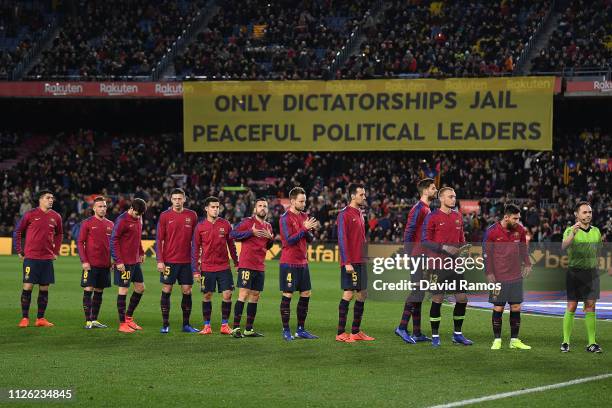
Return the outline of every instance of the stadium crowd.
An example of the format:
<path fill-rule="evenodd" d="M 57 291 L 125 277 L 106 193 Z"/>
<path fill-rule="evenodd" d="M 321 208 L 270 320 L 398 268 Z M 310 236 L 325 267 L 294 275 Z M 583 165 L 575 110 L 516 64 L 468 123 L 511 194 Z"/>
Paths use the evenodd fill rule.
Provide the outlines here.
<path fill-rule="evenodd" d="M 551 10 L 551 0 L 517 0 L 485 1 L 397 0 L 386 2 L 379 18 L 373 14 L 379 2 L 372 0 L 312 0 L 303 2 L 256 0 L 218 0 L 218 11 L 185 50 L 174 58 L 175 78 L 195 77 L 210 79 L 276 79 L 365 78 L 407 76 L 446 77 L 482 76 L 512 74 L 526 44 Z M 38 62 L 27 75 L 25 79 L 94 79 L 103 80 L 149 76 L 153 68 L 198 12 L 205 9 L 205 0 L 158 1 L 134 0 L 51 2 L 40 0 L 21 2 L 2 0 L 0 4 L 0 79 L 7 79 L 17 64 L 40 39 L 41 28 L 55 15 L 61 15 L 61 29 L 49 49 L 43 51 Z M 612 0 L 570 0 L 546 46 L 532 61 L 533 72 L 575 69 L 609 69 L 612 65 Z M 334 72 L 330 72 L 331 63 L 358 26 L 366 38 L 359 50 Z"/>
<path fill-rule="evenodd" d="M 175 58 L 175 72 L 178 78 L 189 76 L 207 77 L 207 79 L 310 79 L 326 77 L 335 54 L 344 46 L 353 29 L 369 16 L 368 12 L 373 0 L 347 0 L 333 1 L 315 0 L 306 2 L 255 0 L 240 1 L 234 0 L 221 1 L 219 11 L 206 28 L 181 56 Z"/>
<path fill-rule="evenodd" d="M 557 27 L 553 32 L 547 45 L 533 61 L 533 71 L 556 72 L 572 69 L 612 69 L 612 0 L 572 0 L 563 14 Z"/>
<path fill-rule="evenodd" d="M 164 0 L 153 2 L 142 0 L 125 1 L 117 0 L 85 1 L 77 3 L 76 9 L 66 13 L 60 32 L 54 40 L 51 48 L 43 52 L 41 60 L 28 74 L 28 79 L 69 79 L 77 76 L 83 79 L 117 79 L 124 76 L 149 76 L 156 63 L 197 14 L 203 5 L 203 1 L 177 1 Z"/>
<path fill-rule="evenodd" d="M 3 0 L 0 3 L 0 80 L 7 80 L 15 67 L 29 52 L 35 42 L 40 40 L 40 33 L 44 26 L 50 22 L 53 14 L 51 9 L 45 1 L 37 0 L 32 0 L 25 2 L 19 2 Z"/>
<path fill-rule="evenodd" d="M 252 213 L 254 199 L 262 195 L 271 199 L 271 222 L 277 229 L 279 216 L 284 212 L 283 200 L 294 185 L 303 186 L 309 194 L 308 211 L 322 222 L 317 237 L 321 241 L 336 240 L 335 220 L 337 212 L 346 205 L 346 187 L 351 182 L 362 181 L 367 187 L 368 205 L 365 211 L 369 240 L 373 242 L 398 242 L 402 240 L 408 209 L 417 200 L 416 181 L 427 176 L 438 178 L 440 185 L 455 186 L 459 199 L 479 199 L 480 213 L 468 212 L 463 216 L 468 241 L 480 241 L 484 230 L 496 218 L 507 199 L 519 203 L 523 209 L 523 220 L 533 241 L 559 241 L 563 229 L 574 221 L 573 204 L 579 200 L 587 199 L 592 202 L 595 215 L 594 222 L 608 238 L 612 238 L 612 188 L 609 151 L 612 135 L 592 129 L 563 135 L 555 139 L 555 151 L 537 153 L 528 151 L 482 152 L 277 153 L 183 154 L 180 135 L 111 135 L 90 130 L 54 135 L 44 149 L 24 158 L 14 167 L 3 172 L 0 193 L 0 235 L 10 235 L 19 217 L 36 204 L 31 198 L 33 192 L 41 188 L 50 188 L 57 193 L 56 208 L 63 218 L 68 238 L 76 224 L 88 215 L 91 195 L 103 194 L 112 200 L 108 218 L 113 219 L 128 207 L 131 199 L 138 197 L 147 201 L 149 209 L 144 220 L 144 235 L 153 238 L 159 213 L 169 207 L 168 193 L 172 187 L 182 186 L 188 193 L 187 205 L 203 216 L 202 201 L 209 195 L 219 196 L 224 207 L 223 216 L 234 224 Z M 569 179 L 564 184 L 564 171 Z"/>
<path fill-rule="evenodd" d="M 400 75 L 417 75 L 429 77 L 441 77 L 486 76 L 513 72 L 515 63 L 525 44 L 549 11 L 551 2 L 547 0 L 522 0 L 451 2 L 428 0 L 416 0 L 404 1 L 398 0 L 391 3 L 384 12 L 384 17 L 377 23 L 366 28 L 366 38 L 357 54 L 349 58 L 342 69 L 336 73 L 336 78 L 356 78 L 389 77 Z"/>

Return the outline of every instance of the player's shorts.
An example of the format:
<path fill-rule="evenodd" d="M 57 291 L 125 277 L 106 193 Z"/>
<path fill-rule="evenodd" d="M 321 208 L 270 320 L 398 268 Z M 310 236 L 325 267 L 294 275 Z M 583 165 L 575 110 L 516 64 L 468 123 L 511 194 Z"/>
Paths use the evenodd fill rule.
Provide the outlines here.
<path fill-rule="evenodd" d="M 52 260 L 40 260 L 25 258 L 23 262 L 23 283 L 29 283 L 33 284 L 46 285 L 55 283 L 54 276 L 54 268 Z"/>
<path fill-rule="evenodd" d="M 239 288 L 243 288 L 261 292 L 264 288 L 264 272 L 250 269 L 240 268 L 238 270 L 237 285 Z"/>
<path fill-rule="evenodd" d="M 311 282 L 308 265 L 301 265 L 301 266 L 285 264 L 280 264 L 279 281 L 280 291 L 285 292 L 293 292 L 295 291 L 302 292 L 311 290 Z"/>
<path fill-rule="evenodd" d="M 140 264 L 130 264 L 132 265 L 125 264 L 125 271 L 121 272 L 115 266 L 114 271 L 114 285 L 121 287 L 129 287 L 131 282 L 139 283 L 143 283 L 144 281 L 142 270 Z"/>
<path fill-rule="evenodd" d="M 420 281 L 424 279 L 424 274 L 422 269 L 417 269 L 414 274 L 410 273 L 410 282 L 413 284 L 414 290 L 411 291 L 407 298 L 407 302 L 423 302 L 425 295 L 426 291 L 422 290 L 420 287 Z"/>
<path fill-rule="evenodd" d="M 430 285 L 429 292 L 433 295 L 449 293 L 449 294 L 456 293 L 463 293 L 464 291 L 460 289 L 460 282 L 464 275 L 456 273 L 454 270 L 447 270 L 444 269 L 440 270 L 430 270 L 426 272 L 425 277 L 431 285 L 436 284 L 445 284 L 440 287 Z"/>
<path fill-rule="evenodd" d="M 110 268 L 103 268 L 93 267 L 88 271 L 82 270 L 81 287 L 93 287 L 97 289 L 101 289 L 111 287 L 111 279 Z"/>
<path fill-rule="evenodd" d="M 511 304 L 518 304 L 522 303 L 524 299 L 523 292 L 523 280 L 522 279 L 512 282 L 500 282 L 501 286 L 500 290 L 494 290 L 490 291 L 489 302 L 497 306 L 505 306 L 506 303 Z"/>
<path fill-rule="evenodd" d="M 571 267 L 567 269 L 566 278 L 567 300 L 570 301 L 574 301 L 597 300 L 600 296 L 600 279 L 596 269 L 580 269 Z"/>
<path fill-rule="evenodd" d="M 193 275 L 191 267 L 191 264 L 187 263 L 182 264 L 174 263 L 165 263 L 165 267 L 164 271 L 160 272 L 160 283 L 170 285 L 174 285 L 178 281 L 179 285 L 193 285 Z"/>
<path fill-rule="evenodd" d="M 359 291 L 367 289 L 368 282 L 367 275 L 367 269 L 365 263 L 354 263 L 352 264 L 354 271 L 351 273 L 347 273 L 345 266 L 341 266 L 340 276 L 341 288 L 343 290 L 350 290 Z"/>
<path fill-rule="evenodd" d="M 201 272 L 201 292 L 206 293 L 215 292 L 216 289 L 219 294 L 225 291 L 234 289 L 234 285 L 232 273 L 230 269 L 216 272 Z"/>

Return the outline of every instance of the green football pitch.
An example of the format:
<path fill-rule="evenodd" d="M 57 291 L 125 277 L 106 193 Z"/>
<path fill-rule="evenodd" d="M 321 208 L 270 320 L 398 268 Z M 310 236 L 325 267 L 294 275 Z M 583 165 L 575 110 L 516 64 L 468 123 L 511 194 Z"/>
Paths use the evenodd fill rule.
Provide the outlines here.
<path fill-rule="evenodd" d="M 586 336 L 583 320 L 576 320 L 572 353 L 560 354 L 561 318 L 523 315 L 520 337 L 534 349 L 528 351 L 508 350 L 509 325 L 506 313 L 504 317 L 504 349 L 496 352 L 489 350 L 492 338 L 489 311 L 468 309 L 463 332 L 476 343 L 470 347 L 451 345 L 452 307 L 444 307 L 441 330 L 442 348 L 434 349 L 428 344 L 406 345 L 393 332 L 402 312 L 402 302 L 369 301 L 366 305 L 362 327 L 376 342 L 347 344 L 335 342 L 338 303 L 340 298 L 338 267 L 332 264 L 311 264 L 313 291 L 306 328 L 320 336 L 319 340 L 286 342 L 281 338 L 277 262 L 268 262 L 266 287 L 262 295 L 255 326 L 266 337 L 237 339 L 218 334 L 220 315 L 220 298 L 218 294 L 213 299 L 213 336 L 200 336 L 181 332 L 180 290 L 172 296 L 171 333 L 160 335 L 160 285 L 153 258 L 145 262 L 145 281 L 148 287 L 134 316 L 144 331 L 128 335 L 117 332 L 116 287 L 106 290 L 99 320 L 110 325 L 109 329 L 83 330 L 79 258 L 60 258 L 55 264 L 56 284 L 51 287 L 47 316 L 57 327 L 17 329 L 20 316 L 21 265 L 17 257 L 0 257 L 2 281 L 0 288 L 1 389 L 73 389 L 75 401 L 59 403 L 44 402 L 43 405 L 136 406 L 200 405 L 207 406 L 281 405 L 314 406 L 406 406 L 423 407 L 558 383 L 612 372 L 612 322 L 598 322 L 598 339 L 605 352 L 596 356 L 585 352 Z M 612 377 L 602 380 L 487 402 L 479 406 L 609 406 L 612 393 Z M 193 325 L 201 323 L 200 295 L 196 292 L 192 317 Z M 428 333 L 428 304 L 423 305 L 423 328 Z M 292 305 L 292 328 L 295 323 L 295 300 Z M 36 290 L 30 315 L 35 317 Z"/>

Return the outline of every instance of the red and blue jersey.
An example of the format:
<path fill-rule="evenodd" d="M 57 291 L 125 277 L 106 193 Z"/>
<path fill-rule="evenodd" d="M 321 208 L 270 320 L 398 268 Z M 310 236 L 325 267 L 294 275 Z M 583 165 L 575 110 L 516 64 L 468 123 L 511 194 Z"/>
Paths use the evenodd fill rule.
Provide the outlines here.
<path fill-rule="evenodd" d="M 94 216 L 92 216 L 81 223 L 77 244 L 78 252 L 80 259 L 82 263 L 89 263 L 92 267 L 103 268 L 109 268 L 111 265 L 110 242 L 110 238 L 112 234 L 114 223 L 106 218 L 100 219 Z"/>
<path fill-rule="evenodd" d="M 342 267 L 348 264 L 360 264 L 365 262 L 364 255 L 364 247 L 366 242 L 365 235 L 365 223 L 363 215 L 360 209 L 351 206 L 347 206 L 340 211 L 337 218 L 337 223 L 338 241 L 340 257 L 340 263 Z"/>
<path fill-rule="evenodd" d="M 462 216 L 457 210 L 451 210 L 448 214 L 438 209 L 428 213 L 424 220 L 421 235 L 421 245 L 426 248 L 426 254 L 433 258 L 439 258 L 444 252 L 442 249 L 443 245 L 448 245 L 455 246 L 459 244 L 465 243 L 465 238 L 463 228 L 463 221 Z"/>
<path fill-rule="evenodd" d="M 222 218 L 217 218 L 214 222 L 210 222 L 206 217 L 196 226 L 193 237 L 191 262 L 193 274 L 200 274 L 200 271 L 205 272 L 218 272 L 230 269 L 228 250 L 234 262 L 234 266 L 238 264 L 238 257 L 234 240 L 231 236 L 232 226 L 228 221 Z M 200 266 L 198 270 L 198 262 Z"/>
<path fill-rule="evenodd" d="M 25 213 L 16 226 L 13 233 L 13 244 L 16 252 L 25 256 L 25 258 L 37 260 L 52 260 L 58 255 L 61 246 L 63 234 L 62 218 L 58 213 L 52 210 L 44 211 L 38 207 Z M 25 249 L 22 245 L 23 235 L 25 232 Z"/>
<path fill-rule="evenodd" d="M 309 215 L 303 212 L 295 213 L 289 210 L 281 216 L 279 221 L 282 250 L 280 261 L 281 264 L 296 265 L 300 266 L 308 264 L 307 257 L 307 242 L 311 242 L 313 238 L 311 233 L 303 226 Z"/>
<path fill-rule="evenodd" d="M 161 213 L 157 224 L 156 241 L 156 247 L 155 247 L 157 262 L 169 263 L 186 264 L 191 263 L 191 249 L 193 234 L 195 228 L 197 224 L 197 215 L 195 211 L 185 208 L 182 212 L 178 212 L 171 208 Z"/>
<path fill-rule="evenodd" d="M 419 244 L 421 240 L 423 223 L 425 218 L 431 211 L 429 205 L 424 202 L 419 200 L 410 210 L 408 215 L 404 233 L 404 243 L 406 248 L 409 248 L 411 255 L 419 255 L 423 252 Z"/>
<path fill-rule="evenodd" d="M 111 255 L 116 264 L 134 265 L 140 262 L 140 257 L 145 255 L 141 240 L 142 230 L 142 222 L 141 217 L 133 217 L 128 212 L 124 212 L 116 219 L 110 240 Z"/>
<path fill-rule="evenodd" d="M 499 221 L 487 228 L 483 238 L 483 254 L 485 261 L 485 274 L 495 276 L 496 281 L 503 282 L 510 282 L 520 280 L 522 276 L 521 266 L 531 266 L 528 252 L 525 227 L 518 225 L 510 229 L 503 227 Z"/>
<path fill-rule="evenodd" d="M 267 250 L 272 246 L 272 239 L 254 236 L 252 230 L 253 226 L 260 230 L 267 230 L 273 235 L 272 225 L 265 221 L 260 221 L 256 216 L 244 218 L 233 230 L 229 235 L 234 239 L 241 242 L 241 246 L 238 267 L 248 269 L 259 271 L 264 271 L 265 267 L 265 259 Z"/>

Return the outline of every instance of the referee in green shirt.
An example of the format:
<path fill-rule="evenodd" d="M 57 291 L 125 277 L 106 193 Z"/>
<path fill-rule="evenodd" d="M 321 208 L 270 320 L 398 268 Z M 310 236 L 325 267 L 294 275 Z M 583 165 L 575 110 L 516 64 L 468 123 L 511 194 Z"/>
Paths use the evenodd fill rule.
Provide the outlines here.
<path fill-rule="evenodd" d="M 566 275 L 567 305 L 563 321 L 563 342 L 561 346 L 561 352 L 569 352 L 570 337 L 572 332 L 576 308 L 579 301 L 584 302 L 585 322 L 587 330 L 588 340 L 587 352 L 601 353 L 602 349 L 596 342 L 595 338 L 596 328 L 596 316 L 595 309 L 596 301 L 600 295 L 600 280 L 597 272 L 598 252 L 601 247 L 602 236 L 598 228 L 591 225 L 592 217 L 592 209 L 589 202 L 583 201 L 577 204 L 574 210 L 577 222 L 565 230 L 563 235 L 562 250 L 568 249 L 569 265 Z"/>

